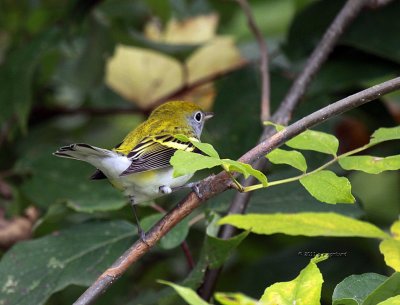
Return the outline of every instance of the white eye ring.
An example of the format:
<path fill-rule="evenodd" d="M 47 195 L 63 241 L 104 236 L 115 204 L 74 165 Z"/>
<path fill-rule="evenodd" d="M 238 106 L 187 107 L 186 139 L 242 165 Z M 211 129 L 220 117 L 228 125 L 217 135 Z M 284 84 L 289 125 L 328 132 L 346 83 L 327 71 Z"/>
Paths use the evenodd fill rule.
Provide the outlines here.
<path fill-rule="evenodd" d="M 198 122 L 201 122 L 203 116 L 201 112 L 200 111 L 198 112 L 194 115 L 194 119 Z"/>

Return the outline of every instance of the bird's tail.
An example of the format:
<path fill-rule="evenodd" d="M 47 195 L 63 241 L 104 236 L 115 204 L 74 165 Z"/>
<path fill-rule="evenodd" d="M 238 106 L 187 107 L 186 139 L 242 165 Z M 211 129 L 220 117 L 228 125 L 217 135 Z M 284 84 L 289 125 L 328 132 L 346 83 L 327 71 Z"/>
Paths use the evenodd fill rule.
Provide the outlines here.
<path fill-rule="evenodd" d="M 115 152 L 106 149 L 95 147 L 87 144 L 81 143 L 73 144 L 59 148 L 53 155 L 60 157 L 74 159 L 84 161 L 91 163 L 95 160 L 109 157 L 115 154 Z"/>

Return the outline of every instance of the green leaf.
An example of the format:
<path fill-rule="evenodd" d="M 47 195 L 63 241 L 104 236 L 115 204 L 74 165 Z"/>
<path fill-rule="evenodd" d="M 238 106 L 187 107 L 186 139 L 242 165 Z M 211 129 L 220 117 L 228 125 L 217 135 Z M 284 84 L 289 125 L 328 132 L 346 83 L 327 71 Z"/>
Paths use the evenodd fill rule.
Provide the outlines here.
<path fill-rule="evenodd" d="M 378 9 L 366 11 L 362 18 L 358 18 L 352 25 L 351 30 L 347 31 L 341 38 L 341 43 L 363 51 L 370 54 L 400 63 L 400 54 L 399 47 L 400 45 L 396 38 L 396 33 L 400 30 L 400 26 L 397 19 L 400 13 L 400 4 L 396 1 L 395 1 Z"/>
<path fill-rule="evenodd" d="M 379 157 L 369 156 L 350 156 L 343 158 L 339 158 L 339 163 L 342 168 L 348 170 L 359 170 L 371 174 L 378 174 L 384 171 L 392 170 L 396 170 L 400 169 L 400 155 L 394 155 L 396 156 L 391 156 L 383 158 Z"/>
<path fill-rule="evenodd" d="M 310 195 L 300 183 L 287 183 L 261 189 L 254 192 L 249 202 L 248 213 L 259 214 L 287 213 L 310 212 L 333 212 L 358 219 L 366 214 L 358 204 L 338 204 L 334 205 L 330 204 L 323 204 Z M 228 207 L 227 204 L 223 206 L 218 202 L 231 202 L 227 199 L 223 199 L 219 197 L 211 200 L 210 207 L 215 208 L 225 208 L 225 211 Z M 267 178 L 270 180 L 277 180 L 282 176 L 277 177 L 273 174 Z M 228 196 L 229 193 L 225 192 L 223 196 Z"/>
<path fill-rule="evenodd" d="M 306 161 L 304 157 L 300 152 L 296 151 L 288 151 L 281 149 L 275 149 L 267 155 L 266 156 L 271 163 L 276 164 L 287 164 L 305 173 L 307 169 L 307 165 Z"/>
<path fill-rule="evenodd" d="M 276 283 L 267 288 L 259 301 L 265 304 L 280 304 L 284 305 L 301 304 L 320 304 L 321 291 L 323 280 L 323 278 L 316 264 L 322 259 L 320 258 L 313 258 L 310 262 L 300 273 L 294 280 L 287 282 Z"/>
<path fill-rule="evenodd" d="M 171 158 L 170 163 L 174 169 L 174 174 L 173 172 L 174 177 L 178 177 L 183 175 L 195 173 L 196 171 L 207 168 L 212 168 L 218 166 L 222 164 L 221 160 L 213 157 L 205 156 L 200 154 L 179 150 L 177 150 Z"/>
<path fill-rule="evenodd" d="M 387 128 L 380 128 L 373 133 L 371 137 L 370 143 L 373 144 L 381 143 L 381 142 L 393 140 L 399 140 L 400 138 L 400 126 L 395 126 L 397 127 Z"/>
<path fill-rule="evenodd" d="M 390 223 L 394 221 L 399 213 L 400 192 L 399 191 L 399 176 L 397 171 L 390 171 L 384 172 L 378 175 L 372 175 L 359 171 L 354 171 L 349 177 L 351 180 L 353 194 L 355 194 L 362 204 L 364 209 L 367 213 L 369 219 L 374 222 L 381 223 Z"/>
<path fill-rule="evenodd" d="M 35 224 L 33 230 L 34 232 L 34 236 L 42 236 L 61 229 L 62 228 L 69 227 L 71 224 L 69 216 L 74 213 L 71 209 L 69 209 L 65 203 L 56 203 L 47 208 L 46 212 Z"/>
<path fill-rule="evenodd" d="M 207 235 L 205 246 L 205 252 L 206 258 L 210 267 L 210 268 L 214 269 L 220 267 L 227 259 L 231 254 L 234 249 L 246 238 L 249 233 L 250 232 L 246 231 L 231 238 L 226 240 L 214 237 Z"/>
<path fill-rule="evenodd" d="M 270 121 L 265 121 L 262 123 L 266 126 L 273 126 L 277 132 L 279 132 L 283 130 L 284 128 L 285 130 L 285 126 L 278 124 L 275 123 Z"/>
<path fill-rule="evenodd" d="M 295 12 L 295 3 L 286 0 L 274 2 L 264 1 L 251 3 L 255 22 L 263 34 L 267 37 L 279 37 L 284 36 Z M 235 35 L 235 38 L 242 41 L 250 41 L 253 37 L 251 32 L 247 30 L 247 20 L 245 15 L 238 10 L 230 19 L 228 31 L 231 35 Z"/>
<path fill-rule="evenodd" d="M 359 275 L 352 275 L 346 278 L 337 285 L 334 290 L 332 297 L 332 305 L 361 305 L 367 296 L 386 280 L 388 277 L 379 274 L 373 273 L 366 273 Z"/>
<path fill-rule="evenodd" d="M 319 152 L 333 155 L 335 156 L 337 152 L 339 143 L 336 137 L 332 135 L 323 132 L 311 130 L 307 130 L 290 140 L 285 143 L 288 146 L 292 148 L 304 150 L 310 150 Z"/>
<path fill-rule="evenodd" d="M 177 134 L 179 135 L 174 135 L 174 137 L 181 141 L 186 142 L 190 142 L 197 148 L 209 156 L 216 158 L 220 158 L 218 153 L 211 144 L 192 140 L 190 139 L 186 136 L 182 134 Z"/>
<path fill-rule="evenodd" d="M 245 178 L 248 178 L 250 175 L 253 176 L 265 186 L 267 186 L 268 182 L 267 178 L 262 172 L 255 169 L 250 165 L 248 164 L 228 159 L 222 159 L 222 166 L 223 166 L 225 170 L 238 172 L 244 175 Z"/>
<path fill-rule="evenodd" d="M 351 46 L 352 49 L 363 51 L 351 54 L 354 59 L 358 57 L 365 58 L 364 56 L 354 56 L 354 54 L 365 54 L 374 56 L 374 61 L 367 57 L 371 63 L 380 62 L 379 57 L 400 63 L 400 44 L 396 35 L 400 29 L 398 22 L 398 17 L 400 13 L 400 5 L 398 1 L 393 1 L 387 5 L 374 9 L 366 11 L 358 18 L 353 22 L 351 28 L 342 35 L 338 45 Z M 330 1 L 325 2 L 315 1 L 295 16 L 290 29 L 285 47 L 286 52 L 291 59 L 303 59 L 310 53 L 321 38 L 323 34 L 342 7 L 342 2 Z"/>
<path fill-rule="evenodd" d="M 182 244 L 185 240 L 186 239 L 189 232 L 189 222 L 186 218 L 181 221 L 162 238 L 161 239 L 159 244 L 161 248 L 166 249 L 172 249 Z"/>
<path fill-rule="evenodd" d="M 35 69 L 41 58 L 45 53 L 49 52 L 54 45 L 60 34 L 59 30 L 54 27 L 53 28 L 38 35 L 29 43 L 23 46 L 18 49 L 8 57 L 6 63 L 0 68 L 0 109 L 0 124 L 11 118 L 15 115 L 22 130 L 26 129 L 27 120 L 30 112 L 32 95 L 31 90 L 32 80 Z"/>
<path fill-rule="evenodd" d="M 169 163 L 174 167 L 174 176 L 176 177 L 184 175 L 193 173 L 199 170 L 207 168 L 212 168 L 216 166 L 222 166 L 227 171 L 233 171 L 238 172 L 242 174 L 247 178 L 251 175 L 258 179 L 265 187 L 268 184 L 266 176 L 261 172 L 253 168 L 251 165 L 228 159 L 220 159 L 215 157 L 205 156 L 200 154 L 179 150 L 177 150 L 174 154 Z"/>
<path fill-rule="evenodd" d="M 220 158 L 218 153 L 211 144 L 207 143 L 192 141 L 193 145 L 200 150 L 206 154 L 210 156 L 218 159 Z"/>
<path fill-rule="evenodd" d="M 396 73 L 394 66 L 386 63 L 385 61 L 376 60 L 372 61 L 367 58 L 360 56 L 348 56 L 332 59 L 326 62 L 319 72 L 317 77 L 312 83 L 308 91 L 307 95 L 316 98 L 320 100 L 322 95 L 326 95 L 326 93 L 336 92 L 356 86 L 360 86 L 364 87 L 366 82 L 374 81 L 385 76 L 392 79 L 392 75 Z"/>
<path fill-rule="evenodd" d="M 258 214 L 236 215 L 229 215 L 223 218 L 219 222 L 220 225 L 225 224 L 229 224 L 245 230 L 249 230 L 254 233 L 267 235 L 279 233 L 296 236 L 300 235 L 309 236 L 318 236 L 355 237 L 378 238 L 383 239 L 388 238 L 388 235 L 377 227 L 369 223 L 333 213 L 307 213 L 285 214 L 276 213 L 278 214 Z"/>
<path fill-rule="evenodd" d="M 112 54 L 114 46 L 111 37 L 109 28 L 97 18 L 92 16 L 88 25 L 87 33 L 77 42 L 63 45 L 63 52 L 67 54 L 58 66 L 53 75 L 54 80 L 53 84 L 56 95 L 55 99 L 59 100 L 63 105 L 80 105 L 90 93 L 95 93 L 98 86 L 103 83 L 106 57 L 104 54 Z"/>
<path fill-rule="evenodd" d="M 214 296 L 217 301 L 223 305 L 259 305 L 260 303 L 256 300 L 249 297 L 241 293 L 223 293 L 219 292 L 214 294 Z"/>
<path fill-rule="evenodd" d="M 189 220 L 186 218 L 180 222 L 165 235 L 161 239 L 159 243 L 160 247 L 164 249 L 172 249 L 180 245 L 186 238 L 189 232 Z M 165 215 L 158 213 L 143 218 L 140 222 L 142 228 L 146 231 L 150 229 L 153 225 L 161 219 Z"/>
<path fill-rule="evenodd" d="M 377 304 L 378 305 L 400 305 L 400 295 L 396 296 L 389 298 L 386 300 Z"/>
<path fill-rule="evenodd" d="M 322 202 L 333 204 L 340 203 L 354 203 L 355 199 L 351 193 L 351 185 L 348 179 L 344 177 L 338 177 L 334 172 L 324 170 L 305 176 L 299 180 L 300 182 L 310 194 L 318 200 Z"/>
<path fill-rule="evenodd" d="M 395 296 L 400 295 L 400 273 L 396 273 L 392 274 L 387 280 L 380 285 L 370 294 L 369 294 L 365 300 L 362 305 L 375 305 L 390 298 Z"/>
<path fill-rule="evenodd" d="M 390 239 L 386 239 L 381 242 L 379 246 L 380 251 L 384 256 L 385 263 L 392 268 L 397 271 L 400 271 L 400 240 Z"/>
<path fill-rule="evenodd" d="M 190 288 L 184 287 L 167 281 L 159 280 L 158 281 L 159 283 L 167 285 L 173 288 L 188 304 L 193 305 L 211 305 L 205 301 L 199 296 L 198 296 L 196 292 Z"/>
<path fill-rule="evenodd" d="M 196 264 L 194 268 L 190 273 L 179 285 L 184 286 L 187 288 L 197 289 L 201 284 L 208 266 L 209 266 L 209 254 L 206 249 L 206 245 L 210 236 L 206 235 L 203 240 L 200 254 L 197 259 Z M 130 305 L 137 304 L 149 305 L 151 304 L 170 305 L 181 304 L 179 297 L 173 290 L 167 287 L 156 292 L 153 291 L 147 295 L 140 294 L 134 301 L 129 303 Z M 215 255 L 218 259 L 222 259 L 222 257 L 218 255 Z M 231 240 L 227 240 L 228 245 Z M 236 239 L 236 235 L 235 237 L 232 239 Z"/>
<path fill-rule="evenodd" d="M 31 178 L 26 180 L 22 186 L 22 192 L 36 204 L 41 207 L 47 207 L 57 202 L 66 202 L 69 207 L 77 211 L 91 213 L 97 211 L 107 211 L 119 209 L 126 205 L 127 201 L 120 192 L 111 186 L 107 180 L 101 181 L 90 181 L 88 178 L 94 170 L 92 166 L 73 160 L 61 159 L 51 155 L 55 151 L 55 147 L 41 147 L 36 151 L 32 151 L 26 154 L 16 167 L 16 171 L 21 172 L 27 172 L 32 174 Z"/>
<path fill-rule="evenodd" d="M 71 284 L 85 286 L 89 285 L 129 246 L 136 231 L 134 226 L 124 221 L 113 221 L 109 222 L 84 224 L 37 239 L 18 243 L 4 255 L 0 263 L 0 304 L 14 305 L 12 304 L 37 305 L 44 304 L 51 294 L 62 289 Z"/>

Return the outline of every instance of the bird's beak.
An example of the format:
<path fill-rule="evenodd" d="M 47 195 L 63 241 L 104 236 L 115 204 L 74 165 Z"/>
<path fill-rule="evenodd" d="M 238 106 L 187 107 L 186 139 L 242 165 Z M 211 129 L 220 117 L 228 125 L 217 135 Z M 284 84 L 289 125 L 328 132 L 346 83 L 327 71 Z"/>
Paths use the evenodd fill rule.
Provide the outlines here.
<path fill-rule="evenodd" d="M 204 115 L 204 119 L 207 120 L 213 117 L 214 115 L 214 113 L 212 112 L 205 112 Z"/>

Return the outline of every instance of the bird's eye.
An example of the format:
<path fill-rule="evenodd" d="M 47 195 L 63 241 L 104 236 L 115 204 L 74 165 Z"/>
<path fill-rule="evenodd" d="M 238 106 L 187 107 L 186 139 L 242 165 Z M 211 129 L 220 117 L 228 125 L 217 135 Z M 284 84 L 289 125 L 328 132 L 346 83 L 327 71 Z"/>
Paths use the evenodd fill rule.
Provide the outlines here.
<path fill-rule="evenodd" d="M 201 122 L 202 118 L 202 113 L 201 112 L 197 112 L 194 117 L 197 122 Z"/>

